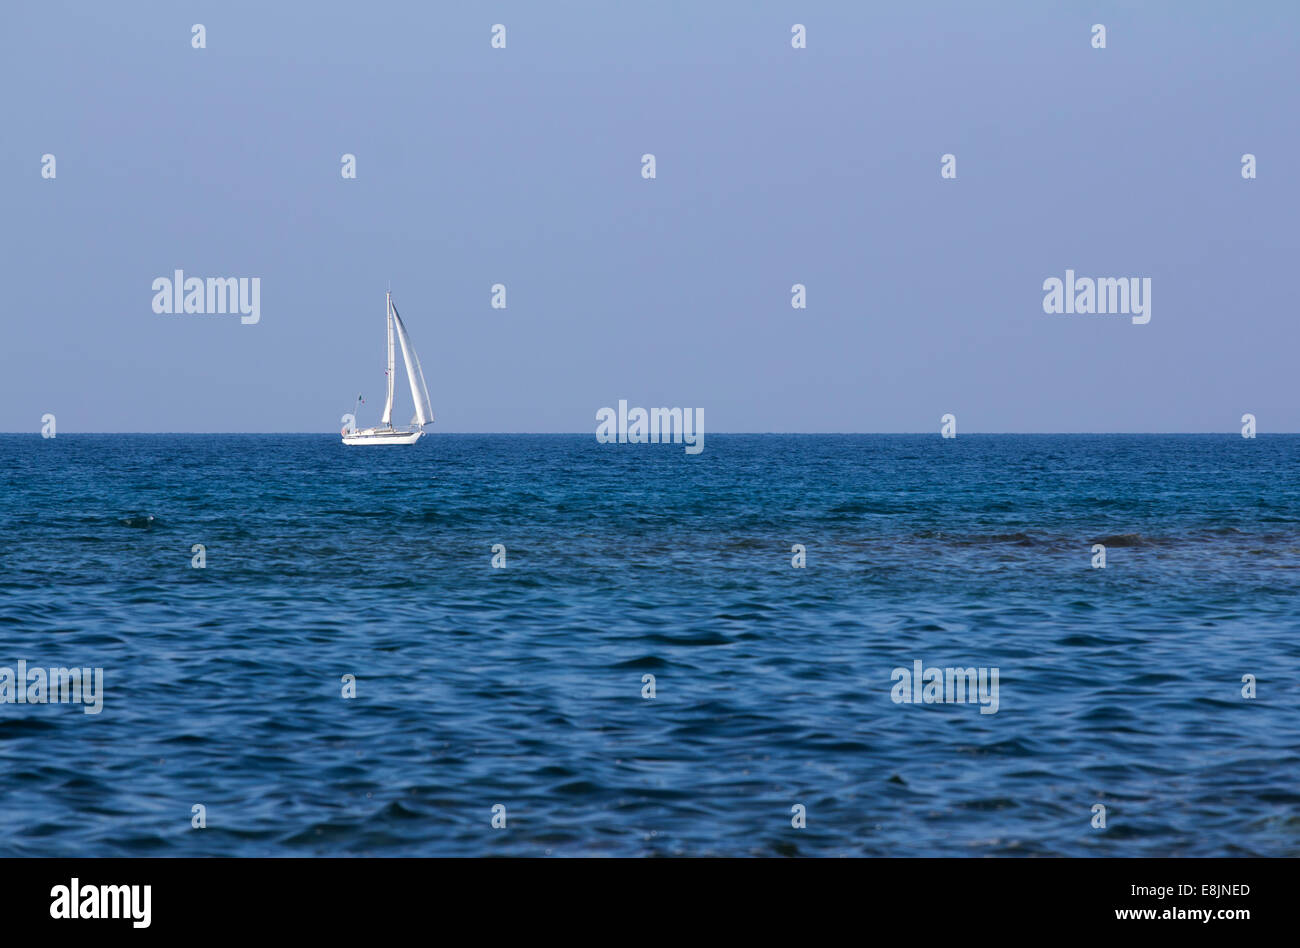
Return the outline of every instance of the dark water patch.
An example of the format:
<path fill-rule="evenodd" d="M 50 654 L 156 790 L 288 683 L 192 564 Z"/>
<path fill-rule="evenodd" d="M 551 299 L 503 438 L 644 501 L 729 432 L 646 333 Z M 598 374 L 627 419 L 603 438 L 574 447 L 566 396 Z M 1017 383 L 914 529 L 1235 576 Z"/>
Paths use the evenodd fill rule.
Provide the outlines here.
<path fill-rule="evenodd" d="M 7 715 L 13 712 L 11 705 L 3 708 L 6 716 L 0 718 L 0 740 L 37 736 L 58 730 L 59 724 L 53 721 L 35 717 L 12 718 Z"/>
<path fill-rule="evenodd" d="M 1023 802 L 1007 797 L 993 797 L 981 799 L 961 801 L 956 804 L 959 809 L 983 812 L 1009 810 L 1023 806 Z"/>
<path fill-rule="evenodd" d="M 666 660 L 653 655 L 649 655 L 617 663 L 612 667 L 636 670 L 648 670 L 653 669 L 658 670 L 670 668 L 672 664 Z"/>
<path fill-rule="evenodd" d="M 700 633 L 679 635 L 661 634 L 645 635 L 644 639 L 657 644 L 692 647 L 705 646 L 719 646 L 732 644 L 732 639 L 720 633 L 707 633 Z"/>
<path fill-rule="evenodd" d="M 1153 542 L 1139 533 L 1125 533 L 1094 538 L 1086 541 L 1090 544 L 1101 544 L 1109 548 L 1114 547 L 1119 548 L 1149 546 Z"/>

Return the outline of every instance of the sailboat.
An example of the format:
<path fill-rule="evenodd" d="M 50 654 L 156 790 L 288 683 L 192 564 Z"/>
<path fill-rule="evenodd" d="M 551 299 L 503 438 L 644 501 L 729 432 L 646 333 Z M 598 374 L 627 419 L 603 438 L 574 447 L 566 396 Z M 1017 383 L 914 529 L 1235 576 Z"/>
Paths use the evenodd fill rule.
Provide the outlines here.
<path fill-rule="evenodd" d="M 410 340 L 405 326 L 396 309 L 389 290 L 386 305 L 387 342 L 386 402 L 379 426 L 364 429 L 344 428 L 341 441 L 346 445 L 413 444 L 422 436 L 424 426 L 433 420 L 427 388 L 418 357 Z M 410 424 L 403 427 L 393 427 L 392 420 L 394 401 L 395 361 L 395 337 L 401 351 L 415 411 Z"/>

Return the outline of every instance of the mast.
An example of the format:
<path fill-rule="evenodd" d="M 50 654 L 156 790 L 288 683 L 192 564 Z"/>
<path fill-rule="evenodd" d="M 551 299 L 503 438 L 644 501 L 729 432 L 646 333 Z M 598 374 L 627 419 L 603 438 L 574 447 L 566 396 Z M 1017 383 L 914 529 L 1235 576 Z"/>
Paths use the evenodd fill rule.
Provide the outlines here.
<path fill-rule="evenodd" d="M 391 426 L 391 419 L 394 396 L 394 378 L 395 362 L 393 308 L 391 300 L 391 291 L 387 293 L 386 312 L 387 344 L 386 401 L 381 424 Z"/>

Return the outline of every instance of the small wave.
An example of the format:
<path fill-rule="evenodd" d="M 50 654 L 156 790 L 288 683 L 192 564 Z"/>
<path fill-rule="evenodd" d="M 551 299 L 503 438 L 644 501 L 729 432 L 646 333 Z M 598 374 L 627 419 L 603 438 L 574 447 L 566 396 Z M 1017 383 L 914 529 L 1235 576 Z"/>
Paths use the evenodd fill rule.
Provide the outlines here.
<path fill-rule="evenodd" d="M 38 718 L 11 718 L 0 721 L 0 740 L 11 738 L 32 736 L 55 730 L 59 727 L 53 722 Z"/>
<path fill-rule="evenodd" d="M 1038 545 L 1042 542 L 1024 531 L 1018 531 L 1013 533 L 959 536 L 949 534 L 933 533 L 928 538 L 948 540 L 953 546 L 980 546 L 992 544 L 1010 544 L 1022 546 L 1033 546 Z"/>
<path fill-rule="evenodd" d="M 1110 547 L 1134 547 L 1150 545 L 1151 541 L 1139 533 L 1127 533 L 1094 538 L 1088 542 L 1097 543 Z"/>
<path fill-rule="evenodd" d="M 677 636 L 662 634 L 649 635 L 645 637 L 648 641 L 658 644 L 681 646 L 715 646 L 731 644 L 732 640 L 721 634 L 709 632 L 693 635 Z"/>
<path fill-rule="evenodd" d="M 647 669 L 665 669 L 671 667 L 670 663 L 661 658 L 651 655 L 647 655 L 642 657 L 625 661 L 612 666 L 615 668 L 632 669 L 636 670 Z"/>

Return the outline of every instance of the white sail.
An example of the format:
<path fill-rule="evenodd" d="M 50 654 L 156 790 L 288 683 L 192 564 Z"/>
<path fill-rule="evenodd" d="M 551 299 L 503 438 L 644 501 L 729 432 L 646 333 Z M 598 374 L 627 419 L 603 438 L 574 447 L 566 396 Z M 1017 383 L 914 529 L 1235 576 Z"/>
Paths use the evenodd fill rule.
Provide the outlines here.
<path fill-rule="evenodd" d="M 386 312 L 387 335 L 386 401 L 381 421 L 382 425 L 390 425 L 394 398 L 394 382 L 395 362 L 393 308 L 391 301 L 391 295 L 389 295 Z"/>
<path fill-rule="evenodd" d="M 418 357 L 410 341 L 405 327 L 395 306 L 389 301 L 405 366 L 415 411 L 412 423 L 422 426 L 432 421 L 432 412 L 426 385 Z"/>

